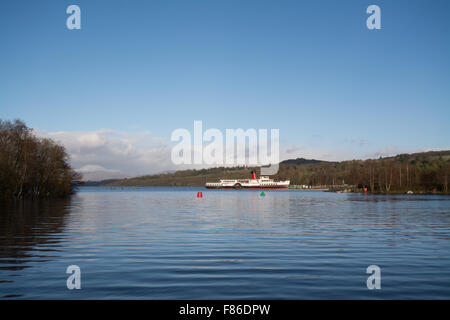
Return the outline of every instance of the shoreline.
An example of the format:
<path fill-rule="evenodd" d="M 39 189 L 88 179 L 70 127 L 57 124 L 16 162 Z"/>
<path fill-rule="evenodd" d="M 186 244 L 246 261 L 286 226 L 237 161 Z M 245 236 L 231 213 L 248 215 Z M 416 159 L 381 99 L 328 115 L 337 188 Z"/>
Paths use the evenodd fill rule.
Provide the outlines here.
<path fill-rule="evenodd" d="M 450 195 L 450 193 L 427 191 L 412 191 L 412 193 L 408 193 L 408 191 L 391 191 L 387 193 L 383 192 L 346 191 L 336 190 L 330 190 L 330 188 L 263 188 L 243 188 L 239 189 L 229 188 L 206 188 L 205 186 L 197 185 L 172 186 L 168 185 L 134 185 L 122 186 L 100 185 L 80 185 L 76 187 L 87 188 L 85 187 L 94 188 L 100 187 L 103 188 L 119 189 L 130 188 L 146 188 L 150 187 L 165 188 L 199 188 L 207 190 L 234 190 L 238 191 L 251 190 L 266 190 L 289 191 L 317 191 L 334 193 L 353 194 L 378 195 Z"/>

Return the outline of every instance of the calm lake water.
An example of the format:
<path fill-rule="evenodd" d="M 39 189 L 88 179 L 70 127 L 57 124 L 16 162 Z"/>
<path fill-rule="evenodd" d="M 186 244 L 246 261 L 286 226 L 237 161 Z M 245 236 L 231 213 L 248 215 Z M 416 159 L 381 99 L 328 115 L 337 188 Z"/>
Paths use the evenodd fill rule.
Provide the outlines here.
<path fill-rule="evenodd" d="M 0 299 L 284 299 L 450 299 L 450 197 L 410 195 L 382 196 L 331 193 L 312 191 L 266 191 L 263 198 L 258 191 L 208 190 L 201 188 L 123 188 L 83 187 L 70 200 L 0 205 Z M 368 290 L 366 267 L 377 264 L 381 269 L 381 290 Z M 78 265 L 81 270 L 81 290 L 68 290 L 66 268 L 70 265 Z M 203 199 L 196 198 L 197 191 L 203 191 Z"/>

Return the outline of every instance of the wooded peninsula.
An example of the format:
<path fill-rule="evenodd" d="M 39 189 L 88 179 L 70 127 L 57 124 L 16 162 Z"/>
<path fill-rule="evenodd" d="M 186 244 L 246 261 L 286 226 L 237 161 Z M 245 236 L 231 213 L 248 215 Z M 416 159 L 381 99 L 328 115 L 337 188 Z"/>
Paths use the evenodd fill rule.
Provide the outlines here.
<path fill-rule="evenodd" d="M 64 197 L 73 193 L 76 181 L 80 179 L 80 175 L 70 167 L 68 154 L 63 146 L 59 145 L 50 139 L 37 137 L 33 134 L 32 129 L 28 127 L 20 119 L 13 122 L 0 120 L 0 199 L 45 198 Z"/>

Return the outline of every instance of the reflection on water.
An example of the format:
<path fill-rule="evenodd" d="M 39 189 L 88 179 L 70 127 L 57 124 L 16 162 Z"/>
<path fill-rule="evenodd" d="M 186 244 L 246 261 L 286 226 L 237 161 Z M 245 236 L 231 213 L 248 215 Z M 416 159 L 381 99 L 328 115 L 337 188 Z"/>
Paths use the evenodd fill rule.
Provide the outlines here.
<path fill-rule="evenodd" d="M 287 299 L 407 298 L 420 299 L 450 298 L 450 197 L 413 195 L 379 196 L 300 191 L 267 191 L 264 198 L 257 191 L 203 190 L 204 198 L 196 199 L 197 188 L 85 188 L 66 201 L 8 203 L 1 205 L 0 224 L 0 298 L 64 298 L 87 299 L 95 298 L 142 299 Z M 366 286 L 366 267 L 372 264 L 380 265 L 382 272 L 382 290 L 368 290 Z M 82 290 L 68 290 L 66 286 L 66 267 L 73 264 L 80 266 L 82 273 Z"/>
<path fill-rule="evenodd" d="M 30 268 L 35 264 L 50 262 L 55 257 L 54 252 L 58 251 L 59 235 L 63 230 L 65 216 L 70 212 L 70 200 L 55 200 L 53 201 L 28 201 L 6 202 L 0 203 L 1 207 L 0 220 L 0 271 L 0 283 L 13 283 L 16 277 L 21 275 L 23 270 Z M 7 294 L 2 297 L 19 297 L 24 294 Z M 0 294 L 5 293 L 1 289 Z"/>

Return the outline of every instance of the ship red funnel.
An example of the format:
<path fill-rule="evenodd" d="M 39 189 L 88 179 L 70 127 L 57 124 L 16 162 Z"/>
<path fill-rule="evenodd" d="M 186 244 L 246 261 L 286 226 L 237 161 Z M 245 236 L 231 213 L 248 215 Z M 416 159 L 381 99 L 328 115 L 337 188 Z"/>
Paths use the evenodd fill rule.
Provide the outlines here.
<path fill-rule="evenodd" d="M 256 175 L 254 171 L 252 171 L 251 174 L 251 178 L 252 180 L 256 180 Z"/>

